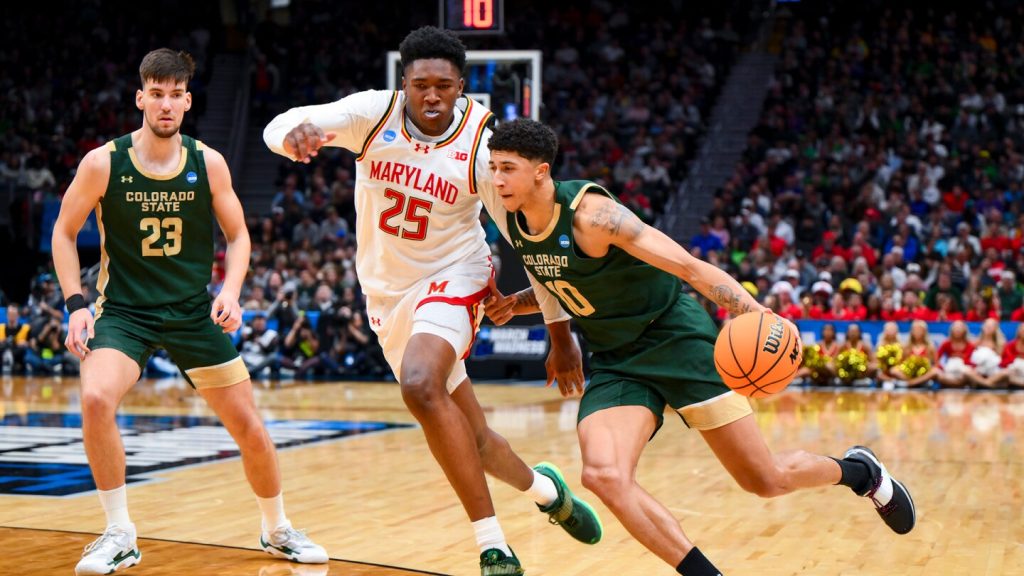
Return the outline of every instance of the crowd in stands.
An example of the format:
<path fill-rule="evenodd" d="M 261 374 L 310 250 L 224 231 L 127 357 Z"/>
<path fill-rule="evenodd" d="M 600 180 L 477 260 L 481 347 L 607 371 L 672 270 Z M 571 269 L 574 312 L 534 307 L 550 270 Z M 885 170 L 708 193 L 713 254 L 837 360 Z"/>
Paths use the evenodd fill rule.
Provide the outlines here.
<path fill-rule="evenodd" d="M 505 36 L 465 39 L 471 49 L 538 48 L 544 52 L 544 119 L 555 127 L 562 139 L 559 178 L 591 178 L 622 194 L 622 199 L 650 222 L 661 209 L 670 187 L 679 181 L 721 83 L 750 25 L 751 2 L 736 0 L 694 16 L 683 6 L 667 6 L 657 18 L 633 7 L 576 1 L 556 5 L 529 1 L 507 12 Z M 146 38 L 133 31 L 134 14 L 116 2 L 88 4 L 55 21 L 25 9 L 25 18 L 4 20 L 5 43 L 39 48 L 1 50 L 0 183 L 17 203 L 13 231 L 32 252 L 39 245 L 42 206 L 61 197 L 73 178 L 75 167 L 87 151 L 138 127 L 139 115 L 133 104 L 138 61 L 156 43 L 191 52 L 197 59 L 198 71 L 190 86 L 195 101 L 181 131 L 201 137 L 195 126 L 204 109 L 204 88 L 212 59 L 211 37 L 223 32 L 207 9 L 189 28 L 168 26 L 160 36 Z M 248 321 L 235 339 L 253 375 L 385 376 L 387 371 L 368 325 L 354 267 L 353 156 L 332 150 L 307 167 L 282 160 L 276 197 L 268 214 L 249 214 L 253 247 L 252 267 L 241 297 Z M 312 1 L 292 3 L 287 27 L 268 19 L 255 27 L 252 79 L 253 122 L 261 122 L 287 107 L 331 101 L 358 90 L 383 87 L 385 52 L 395 49 L 407 30 L 434 20 L 436 6 L 407 10 L 408 27 L 378 24 L 395 20 L 392 8 L 382 5 L 347 5 Z M 45 372 L 75 371 L 75 360 L 62 353 L 61 294 L 52 275 L 33 275 L 28 299 L 12 297 L 1 337 L 5 370 Z M 346 21 L 347 35 L 317 33 L 325 21 Z M 173 373 L 173 367 L 160 354 L 149 364 L 152 374 Z M 223 272 L 220 258 L 209 289 L 215 294 Z M 490 242 L 498 241 L 497 229 L 483 218 Z M 33 263 L 41 270 L 53 270 L 45 260 Z"/>
<path fill-rule="evenodd" d="M 732 177 L 724 182 L 689 249 L 732 273 L 761 301 L 788 318 L 851 321 L 1024 320 L 1024 213 L 1024 82 L 1023 6 L 977 5 L 970 10 L 911 10 L 877 1 L 794 7 L 775 32 L 780 59 L 761 118 Z M 715 17 L 693 17 L 681 3 L 656 19 L 628 6 L 577 1 L 554 5 L 530 1 L 507 13 L 505 36 L 465 39 L 471 49 L 540 48 L 544 56 L 544 120 L 557 129 L 561 147 L 555 177 L 593 179 L 607 186 L 644 219 L 653 222 L 671 189 L 680 183 L 722 81 L 753 23 L 739 1 L 721 5 Z M 253 375 L 384 377 L 389 374 L 367 322 L 354 266 L 354 171 L 352 155 L 329 149 L 308 166 L 281 159 L 276 194 L 268 213 L 248 213 L 253 246 L 252 266 L 241 297 L 248 322 L 235 338 Z M 152 43 L 128 32 L 130 16 L 96 3 L 69 18 L 38 27 L 54 39 L 35 54 L 17 50 L 0 51 L 0 188 L 16 199 L 13 231 L 35 246 L 41 203 L 61 196 L 84 152 L 138 126 L 138 115 L 132 103 L 138 61 Z M 255 28 L 252 121 L 261 123 L 287 107 L 333 100 L 359 90 L 382 87 L 385 53 L 423 19 L 410 10 L 408 26 L 379 26 L 386 5 L 341 8 L 329 2 L 295 2 L 286 27 L 266 21 Z M 60 293 L 51 275 L 35 275 L 30 296 L 10 301 L 0 336 L 5 369 L 74 370 L 73 360 L 61 357 Z M 193 52 L 201 68 L 191 87 L 196 102 L 182 131 L 196 134 L 214 24 L 190 33 L 170 31 L 159 43 Z M 344 17 L 351 35 L 316 34 L 324 22 Z M 1 25 L 14 43 L 36 29 L 7 20 Z M 1013 381 L 988 373 L 963 371 L 976 384 Z M 156 374 L 174 370 L 158 356 L 150 366 Z M 223 273 L 221 256 L 209 287 L 215 293 Z M 482 216 L 489 242 L 498 242 L 497 230 Z M 79 38 L 84 50 L 71 50 L 66 38 Z M 1015 360 L 998 350 L 1005 371 Z"/>
<path fill-rule="evenodd" d="M 969 321 L 1024 319 L 1021 281 L 1024 270 L 1024 81 L 1023 6 L 982 3 L 968 9 L 922 8 L 876 1 L 796 7 L 777 32 L 779 60 L 762 116 L 733 175 L 719 189 L 713 208 L 690 243 L 692 251 L 730 270 L 765 304 L 791 319 Z"/>

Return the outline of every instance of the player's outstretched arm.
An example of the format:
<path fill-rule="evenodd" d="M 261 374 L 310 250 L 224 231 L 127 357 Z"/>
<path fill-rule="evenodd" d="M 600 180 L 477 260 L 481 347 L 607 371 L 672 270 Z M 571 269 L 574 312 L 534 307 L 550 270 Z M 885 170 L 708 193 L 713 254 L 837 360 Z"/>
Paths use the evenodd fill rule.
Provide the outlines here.
<path fill-rule="evenodd" d="M 643 223 L 632 211 L 606 196 L 597 194 L 587 194 L 576 211 L 573 225 L 575 238 L 586 253 L 596 256 L 605 254 L 610 246 L 617 246 L 635 257 L 682 279 L 708 298 L 734 315 L 738 315 L 751 311 L 766 310 L 736 280 L 717 267 L 693 256 L 684 248 L 660 231 Z"/>
<path fill-rule="evenodd" d="M 356 153 L 361 153 L 364 144 L 377 124 L 389 110 L 392 104 L 393 91 L 366 91 L 354 94 L 332 103 L 293 108 L 275 117 L 266 127 L 263 134 L 265 143 L 271 151 L 296 161 L 308 163 L 323 146 L 344 147 Z"/>
<path fill-rule="evenodd" d="M 211 190 L 213 212 L 225 237 L 227 244 L 225 259 L 225 278 L 220 292 L 216 297 L 212 305 L 211 318 L 226 333 L 233 332 L 241 326 L 242 314 L 239 302 L 240 291 L 248 270 L 251 248 L 250 239 L 245 221 L 243 208 L 233 188 L 229 169 L 222 155 L 209 147 L 204 147 L 204 156 Z"/>
<path fill-rule="evenodd" d="M 104 194 L 108 183 L 110 171 L 110 150 L 104 145 L 87 153 L 80 164 L 75 177 L 64 196 L 51 238 L 53 259 L 60 286 L 65 298 L 82 297 L 80 263 L 77 252 L 77 237 L 85 222 Z M 65 345 L 70 352 L 82 360 L 89 351 L 86 341 L 94 336 L 92 313 L 86 308 L 82 308 L 72 312 L 69 318 L 68 330 Z"/>

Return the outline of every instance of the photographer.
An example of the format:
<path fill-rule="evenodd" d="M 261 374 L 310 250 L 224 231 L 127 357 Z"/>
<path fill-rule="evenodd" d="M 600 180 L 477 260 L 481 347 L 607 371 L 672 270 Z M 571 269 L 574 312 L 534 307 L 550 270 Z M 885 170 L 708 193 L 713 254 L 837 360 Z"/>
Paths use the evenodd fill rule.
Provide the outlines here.
<path fill-rule="evenodd" d="M 284 341 L 284 348 L 281 360 L 281 367 L 294 371 L 295 378 L 300 378 L 310 375 L 312 370 L 322 362 L 319 354 L 320 346 L 320 341 L 317 335 L 304 311 L 299 311 Z"/>
<path fill-rule="evenodd" d="M 24 366 L 25 355 L 28 348 L 29 335 L 31 330 L 30 324 L 22 318 L 18 304 L 9 304 L 7 308 L 6 321 L 0 325 L 0 357 L 2 357 L 2 369 L 5 374 L 22 370 Z"/>
<path fill-rule="evenodd" d="M 240 354 L 252 378 L 259 378 L 268 367 L 273 377 L 278 375 L 280 364 L 278 352 L 279 336 L 277 331 L 268 328 L 266 314 L 258 313 L 251 319 L 251 325 L 245 326 L 242 330 L 242 336 L 239 346 Z"/>

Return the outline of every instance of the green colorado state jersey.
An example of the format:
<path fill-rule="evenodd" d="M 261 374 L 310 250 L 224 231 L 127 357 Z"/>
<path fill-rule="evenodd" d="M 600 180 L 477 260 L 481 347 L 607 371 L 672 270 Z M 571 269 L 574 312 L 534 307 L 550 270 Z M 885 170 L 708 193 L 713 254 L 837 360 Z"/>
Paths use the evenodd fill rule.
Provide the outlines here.
<path fill-rule="evenodd" d="M 636 258 L 613 245 L 604 257 L 594 258 L 583 255 L 576 247 L 573 235 L 573 220 L 576 207 L 587 191 L 604 193 L 614 200 L 613 196 L 597 184 L 587 181 L 555 181 L 555 211 L 548 229 L 536 235 L 527 234 L 525 220 L 520 213 L 508 214 L 507 226 L 513 246 L 528 271 L 560 300 L 564 309 L 575 318 L 592 351 L 603 352 L 634 342 L 654 319 L 659 316 L 675 302 L 681 291 L 681 283 L 679 279 Z"/>
<path fill-rule="evenodd" d="M 173 174 L 157 175 L 148 172 L 138 163 L 129 133 L 107 144 L 111 157 L 111 170 L 106 192 L 95 209 L 101 236 L 101 270 L 97 286 L 102 302 L 135 307 L 157 306 L 180 302 L 205 292 L 210 279 L 214 253 L 214 222 L 211 192 L 200 142 L 182 135 L 181 162 Z"/>

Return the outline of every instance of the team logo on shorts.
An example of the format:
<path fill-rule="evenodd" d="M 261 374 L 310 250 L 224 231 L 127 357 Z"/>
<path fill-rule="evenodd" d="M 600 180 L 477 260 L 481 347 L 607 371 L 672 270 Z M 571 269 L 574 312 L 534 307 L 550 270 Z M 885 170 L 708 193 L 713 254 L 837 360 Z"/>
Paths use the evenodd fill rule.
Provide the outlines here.
<path fill-rule="evenodd" d="M 563 248 L 569 248 L 570 246 L 570 241 L 568 236 L 564 234 L 559 237 L 559 245 Z"/>
<path fill-rule="evenodd" d="M 383 140 L 386 142 L 392 142 L 396 137 L 396 133 L 392 130 L 386 130 L 383 134 Z"/>
<path fill-rule="evenodd" d="M 189 184 L 194 184 L 197 182 L 198 178 L 197 174 L 193 171 L 189 171 L 186 175 L 186 179 Z"/>
<path fill-rule="evenodd" d="M 27 496 L 70 496 L 95 489 L 82 442 L 81 415 L 74 413 L 31 413 L 9 413 L 0 418 L 0 493 Z M 216 418 L 191 416 L 124 415 L 117 418 L 126 451 L 127 483 L 136 484 L 152 481 L 155 473 L 184 466 L 215 462 L 239 456 L 239 451 L 227 431 Z M 267 420 L 266 428 L 276 448 L 283 448 L 334 440 L 359 434 L 411 427 L 410 425 L 384 422 L 297 420 Z"/>

